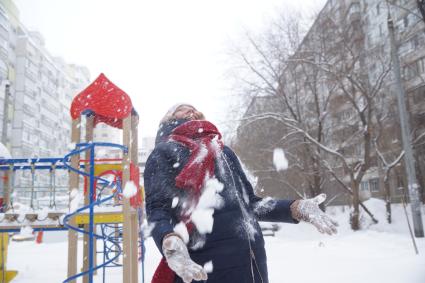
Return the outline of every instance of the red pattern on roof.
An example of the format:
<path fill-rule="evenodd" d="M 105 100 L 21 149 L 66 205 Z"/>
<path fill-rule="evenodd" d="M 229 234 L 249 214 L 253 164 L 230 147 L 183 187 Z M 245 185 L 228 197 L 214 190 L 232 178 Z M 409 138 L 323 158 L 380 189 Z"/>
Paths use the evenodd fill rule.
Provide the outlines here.
<path fill-rule="evenodd" d="M 71 105 L 70 113 L 73 120 L 79 117 L 84 111 L 88 110 L 92 111 L 95 115 L 94 123 L 96 124 L 102 122 L 114 127 L 122 128 L 122 119 L 128 117 L 132 110 L 133 106 L 130 97 L 122 90 L 114 84 L 101 72 L 97 79 L 75 97 Z"/>

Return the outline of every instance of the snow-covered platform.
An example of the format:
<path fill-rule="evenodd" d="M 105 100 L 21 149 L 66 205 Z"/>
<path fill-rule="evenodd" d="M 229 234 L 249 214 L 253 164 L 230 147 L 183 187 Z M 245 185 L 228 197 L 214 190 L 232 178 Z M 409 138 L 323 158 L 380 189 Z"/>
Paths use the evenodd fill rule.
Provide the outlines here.
<path fill-rule="evenodd" d="M 64 230 L 68 229 L 63 224 L 63 219 L 67 213 L 63 211 L 51 211 L 47 212 L 43 211 L 36 211 L 32 212 L 25 212 L 21 213 L 15 212 L 0 213 L 0 232 L 11 232 L 18 231 L 23 227 L 30 227 L 35 230 Z M 97 224 L 123 223 L 123 219 L 122 206 L 117 206 L 115 207 L 102 207 L 94 209 L 94 223 Z M 86 213 L 81 213 L 73 217 L 76 225 L 89 224 L 89 212 Z"/>

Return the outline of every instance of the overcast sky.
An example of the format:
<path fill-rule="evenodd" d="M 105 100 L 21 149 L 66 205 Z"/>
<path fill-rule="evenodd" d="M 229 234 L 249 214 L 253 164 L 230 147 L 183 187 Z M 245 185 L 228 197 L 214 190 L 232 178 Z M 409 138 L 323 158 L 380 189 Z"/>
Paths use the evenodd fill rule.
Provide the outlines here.
<path fill-rule="evenodd" d="M 294 8 L 306 11 L 319 10 L 326 0 L 304 0 L 300 1 L 280 0 L 216 0 L 212 1 L 200 0 L 106 0 L 14 0 L 19 9 L 21 20 L 27 28 L 40 31 L 45 39 L 47 49 L 55 56 L 62 56 L 66 62 L 83 65 L 89 68 L 92 81 L 102 72 L 112 81 L 129 94 L 140 116 L 141 124 L 140 131 L 142 136 L 154 136 L 160 119 L 169 107 L 178 102 L 189 102 L 205 113 L 211 121 L 220 124 L 229 95 L 229 82 L 226 78 L 225 74 L 229 65 L 227 52 L 232 44 L 240 40 L 244 30 L 260 31 L 279 10 Z"/>

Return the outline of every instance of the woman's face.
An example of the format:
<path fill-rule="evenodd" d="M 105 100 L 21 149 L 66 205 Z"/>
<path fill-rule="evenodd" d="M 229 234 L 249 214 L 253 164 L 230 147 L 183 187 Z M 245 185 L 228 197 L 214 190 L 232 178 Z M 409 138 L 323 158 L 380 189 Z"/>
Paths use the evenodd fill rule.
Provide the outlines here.
<path fill-rule="evenodd" d="M 201 112 L 197 110 L 192 106 L 188 105 L 180 105 L 176 110 L 173 115 L 174 118 L 178 119 L 197 120 L 204 120 L 205 118 L 202 112 Z"/>

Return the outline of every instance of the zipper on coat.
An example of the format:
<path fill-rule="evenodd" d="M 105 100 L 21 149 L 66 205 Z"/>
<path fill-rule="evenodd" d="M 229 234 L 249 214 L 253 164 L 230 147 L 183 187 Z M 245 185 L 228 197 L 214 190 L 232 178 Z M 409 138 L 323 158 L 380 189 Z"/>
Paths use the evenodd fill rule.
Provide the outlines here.
<path fill-rule="evenodd" d="M 253 283 L 255 283 L 255 275 L 253 263 L 255 264 L 255 269 L 257 270 L 261 283 L 264 283 L 260 270 L 255 257 L 254 251 L 252 250 L 250 241 L 249 240 L 250 253 L 251 271 L 252 276 L 253 280 Z"/>
<path fill-rule="evenodd" d="M 265 283 L 264 282 L 256 261 L 254 252 L 253 252 L 249 233 L 248 232 L 244 226 L 245 233 L 247 234 L 247 239 L 249 244 L 250 260 L 250 264 L 252 280 L 253 283 L 257 283 L 255 282 L 254 263 L 257 270 L 261 283 Z M 236 183 L 233 174 L 232 170 L 229 165 L 227 161 L 226 156 L 223 154 L 221 155 L 230 173 L 232 180 L 233 184 L 233 188 L 235 189 L 238 199 L 239 207 L 240 205 L 241 211 L 243 208 L 241 202 L 241 197 L 239 192 L 236 188 Z M 242 213 L 244 220 L 246 220 L 243 214 L 244 213 Z"/>

